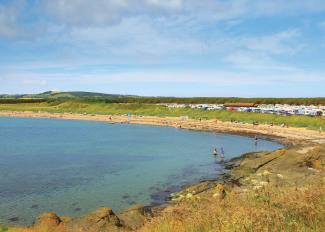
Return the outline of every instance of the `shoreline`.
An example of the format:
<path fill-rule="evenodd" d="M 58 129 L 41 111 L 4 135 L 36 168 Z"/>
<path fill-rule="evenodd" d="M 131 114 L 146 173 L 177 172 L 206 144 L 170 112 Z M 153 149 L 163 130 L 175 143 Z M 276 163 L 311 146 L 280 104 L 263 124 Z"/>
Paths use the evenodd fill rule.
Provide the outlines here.
<path fill-rule="evenodd" d="M 122 123 L 146 125 L 165 126 L 200 131 L 208 131 L 212 132 L 234 134 L 238 135 L 253 136 L 257 135 L 262 136 L 263 139 L 269 139 L 278 141 L 283 144 L 291 145 L 304 144 L 321 144 L 325 143 L 325 132 L 321 132 L 304 128 L 291 127 L 287 128 L 274 125 L 272 126 L 264 124 L 256 125 L 245 123 L 224 122 L 216 119 L 212 120 L 205 120 L 189 119 L 185 117 L 172 117 L 140 116 L 112 115 L 88 114 L 66 113 L 34 112 L 32 111 L 0 111 L 0 117 L 32 118 L 40 118 L 74 120 L 97 121 L 111 123 Z"/>
<path fill-rule="evenodd" d="M 122 123 L 159 126 L 166 126 L 184 129 L 222 133 L 250 136 L 258 135 L 265 139 L 275 140 L 285 145 L 285 150 L 293 145 L 315 145 L 325 143 L 325 134 L 302 128 L 283 128 L 276 126 L 271 127 L 266 125 L 255 126 L 248 124 L 244 124 L 218 121 L 214 120 L 201 120 L 185 119 L 169 117 L 151 117 L 108 115 L 57 113 L 22 111 L 17 112 L 9 111 L 0 111 L 0 117 L 33 118 L 64 119 L 65 120 L 76 120 L 95 121 L 113 123 Z M 163 191 L 166 196 L 166 200 L 158 205 L 153 202 L 144 207 L 153 211 L 158 215 L 165 209 L 172 206 L 176 198 L 185 194 L 186 195 L 190 191 L 199 189 L 199 194 L 209 192 L 221 183 L 229 183 L 236 180 L 227 176 L 237 167 L 233 164 L 233 159 L 224 163 L 225 172 L 210 180 L 201 180 L 181 186 L 177 186 L 178 190 L 170 191 L 167 189 Z M 247 154 L 242 154 L 237 157 L 234 160 L 241 161 L 246 159 Z M 276 150 L 270 152 L 276 152 Z"/>

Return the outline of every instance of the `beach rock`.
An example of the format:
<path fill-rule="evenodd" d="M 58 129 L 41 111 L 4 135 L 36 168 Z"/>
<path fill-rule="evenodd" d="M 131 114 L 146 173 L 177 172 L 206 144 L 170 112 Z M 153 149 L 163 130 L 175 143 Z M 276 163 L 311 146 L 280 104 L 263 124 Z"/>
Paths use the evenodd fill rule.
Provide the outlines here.
<path fill-rule="evenodd" d="M 226 196 L 225 186 L 222 184 L 218 184 L 215 188 L 214 192 L 213 197 L 219 199 L 219 200 L 223 200 Z"/>
<path fill-rule="evenodd" d="M 66 229 L 67 231 L 90 232 L 105 232 L 109 231 L 110 232 L 120 231 L 122 225 L 119 219 L 114 213 L 111 208 L 99 208 L 89 214 L 86 215 L 78 218 L 73 219 L 65 224 Z"/>
<path fill-rule="evenodd" d="M 138 229 L 143 226 L 146 221 L 146 220 L 152 216 L 152 214 L 151 210 L 141 205 L 134 205 L 122 211 L 118 216 L 120 218 L 121 222 L 122 225 L 127 228 L 134 230 Z"/>
<path fill-rule="evenodd" d="M 59 216 L 54 213 L 50 212 L 48 213 L 44 213 L 39 216 L 31 227 L 29 231 L 35 232 L 38 231 L 45 231 L 49 232 L 66 231 L 64 225 L 64 224 Z"/>
<path fill-rule="evenodd" d="M 48 213 L 44 213 L 42 214 L 37 218 L 35 224 L 34 222 L 34 227 L 43 227 L 45 226 L 51 228 L 59 226 L 59 225 L 62 221 L 59 216 L 54 213 L 50 212 Z"/>

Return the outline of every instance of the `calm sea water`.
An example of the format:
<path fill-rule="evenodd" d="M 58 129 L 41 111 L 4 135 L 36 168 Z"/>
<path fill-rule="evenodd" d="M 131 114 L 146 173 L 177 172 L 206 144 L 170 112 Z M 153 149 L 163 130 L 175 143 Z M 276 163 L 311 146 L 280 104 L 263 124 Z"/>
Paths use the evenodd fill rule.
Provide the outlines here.
<path fill-rule="evenodd" d="M 282 145 L 270 141 L 260 140 L 256 148 L 252 138 L 240 136 L 190 131 L 166 127 L 145 126 L 141 125 L 111 124 L 96 122 L 40 119 L 0 118 L 0 223 L 23 224 L 30 224 L 36 216 L 45 211 L 53 211 L 61 215 L 78 216 L 101 206 L 110 206 L 116 211 L 135 203 L 147 204 L 158 203 L 163 200 L 166 194 L 164 190 L 183 185 L 187 183 L 215 177 L 225 170 L 214 158 L 211 154 L 214 147 L 224 147 L 226 159 L 234 157 L 246 152 L 258 150 L 270 150 L 282 147 Z"/>

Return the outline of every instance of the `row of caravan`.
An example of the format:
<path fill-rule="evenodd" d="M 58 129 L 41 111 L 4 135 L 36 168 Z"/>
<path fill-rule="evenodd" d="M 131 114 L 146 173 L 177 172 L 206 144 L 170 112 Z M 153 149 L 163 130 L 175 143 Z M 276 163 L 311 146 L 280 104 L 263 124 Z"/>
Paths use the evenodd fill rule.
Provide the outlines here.
<path fill-rule="evenodd" d="M 226 110 L 230 111 L 251 112 L 260 113 L 273 114 L 290 116 L 291 115 L 297 115 L 318 116 L 325 116 L 325 106 L 306 106 L 286 105 L 282 105 L 278 104 L 274 105 L 260 105 L 243 103 L 243 104 L 236 103 L 232 104 L 179 104 L 173 103 L 175 104 L 164 104 L 170 108 L 190 108 L 194 109 L 213 110 Z"/>

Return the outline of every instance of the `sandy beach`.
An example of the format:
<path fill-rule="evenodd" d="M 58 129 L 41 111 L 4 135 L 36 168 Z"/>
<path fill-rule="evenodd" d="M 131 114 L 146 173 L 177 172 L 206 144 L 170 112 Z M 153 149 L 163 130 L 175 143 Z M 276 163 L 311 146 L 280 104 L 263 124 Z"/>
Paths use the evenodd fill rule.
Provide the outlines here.
<path fill-rule="evenodd" d="M 49 118 L 73 120 L 79 120 L 98 121 L 112 123 L 121 123 L 140 124 L 162 126 L 169 126 L 177 128 L 197 130 L 213 131 L 223 133 L 232 133 L 253 136 L 257 135 L 270 138 L 279 139 L 284 143 L 294 144 L 309 143 L 325 143 L 325 132 L 321 132 L 304 128 L 283 127 L 272 125 L 255 125 L 244 123 L 224 122 L 217 120 L 201 120 L 189 119 L 186 117 L 162 117 L 140 116 L 110 115 L 86 114 L 64 113 L 34 112 L 30 111 L 0 111 L 0 117 L 11 117 L 34 118 Z"/>

